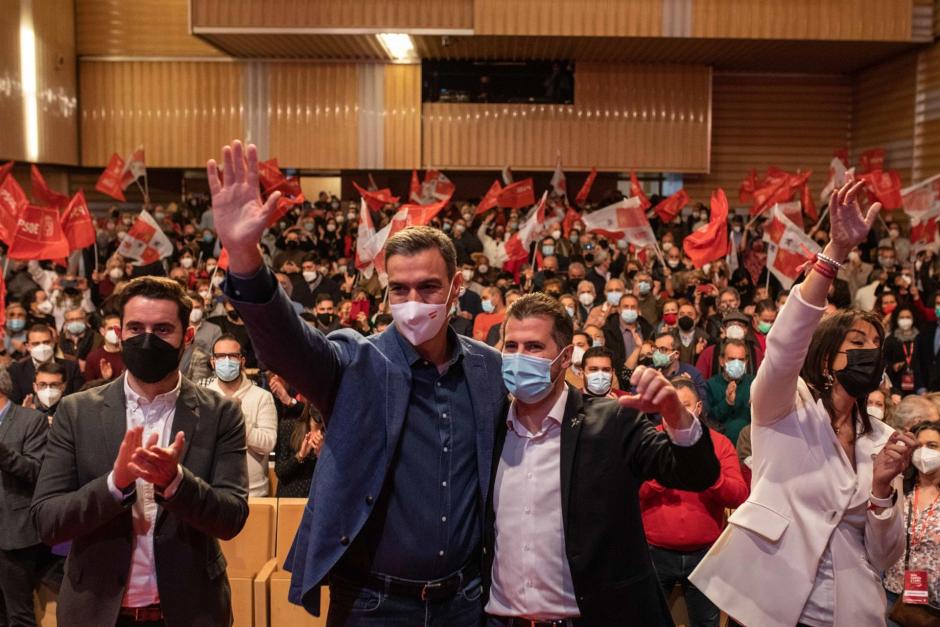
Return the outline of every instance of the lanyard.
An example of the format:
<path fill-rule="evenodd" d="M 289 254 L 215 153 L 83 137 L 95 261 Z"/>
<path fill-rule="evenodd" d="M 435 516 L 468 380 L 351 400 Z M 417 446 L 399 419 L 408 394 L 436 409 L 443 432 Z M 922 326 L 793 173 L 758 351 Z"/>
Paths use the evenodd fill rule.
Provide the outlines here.
<path fill-rule="evenodd" d="M 910 350 L 907 342 L 902 342 L 902 347 L 904 354 L 906 363 L 909 369 L 910 369 L 913 353 L 913 342 L 910 343 Z"/>
<path fill-rule="evenodd" d="M 917 505 L 919 489 L 915 486 L 912 500 L 909 509 L 909 517 L 908 526 L 909 530 L 908 547 L 911 543 L 915 545 L 927 537 L 929 520 L 935 506 L 940 498 L 940 495 L 934 498 L 933 502 L 926 508 L 922 515 L 919 512 Z M 922 532 L 918 541 L 918 527 L 920 527 Z M 922 519 L 924 524 L 919 525 Z M 916 513 L 916 521 L 913 519 Z"/>

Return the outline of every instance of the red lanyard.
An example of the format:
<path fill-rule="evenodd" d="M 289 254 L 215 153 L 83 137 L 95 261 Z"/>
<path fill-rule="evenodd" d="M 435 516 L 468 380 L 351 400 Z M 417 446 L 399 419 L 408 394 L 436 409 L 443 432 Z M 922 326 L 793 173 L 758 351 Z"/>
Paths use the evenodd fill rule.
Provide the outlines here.
<path fill-rule="evenodd" d="M 908 345 L 906 342 L 902 342 L 902 348 L 904 352 L 906 364 L 910 369 L 913 353 L 913 342 L 910 343 L 910 350 L 908 350 Z"/>
<path fill-rule="evenodd" d="M 918 524 L 923 519 L 922 532 L 923 530 L 922 538 L 926 538 L 928 530 L 927 528 L 932 511 L 940 498 L 940 493 L 926 509 L 922 516 L 917 506 L 918 496 L 918 489 L 915 485 L 913 497 L 913 511 L 911 517 L 916 519 L 916 521 L 909 521 L 910 528 L 912 529 L 911 538 L 911 544 L 914 545 L 918 544 L 917 535 Z"/>

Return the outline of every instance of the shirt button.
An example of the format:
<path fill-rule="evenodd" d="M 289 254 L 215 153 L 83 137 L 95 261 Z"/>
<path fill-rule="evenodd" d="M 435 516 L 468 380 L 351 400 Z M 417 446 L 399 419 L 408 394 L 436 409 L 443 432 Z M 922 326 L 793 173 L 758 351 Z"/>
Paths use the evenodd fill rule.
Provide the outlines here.
<path fill-rule="evenodd" d="M 446 453 L 447 453 L 449 449 L 448 448 L 446 445 L 444 448 L 443 446 L 443 452 Z"/>
<path fill-rule="evenodd" d="M 372 496 L 370 495 L 368 495 L 365 500 L 366 500 L 366 503 L 370 505 L 373 504 L 374 500 Z"/>
<path fill-rule="evenodd" d="M 344 546 L 348 545 L 349 543 L 349 539 L 347 536 L 343 535 L 340 539 L 340 544 Z"/>
<path fill-rule="evenodd" d="M 446 516 L 442 516 L 442 519 L 441 517 L 442 522 L 446 522 L 447 518 Z"/>
<path fill-rule="evenodd" d="M 445 552 L 442 550 L 439 551 L 439 556 L 444 556 Z"/>
<path fill-rule="evenodd" d="M 446 487 L 447 486 L 447 482 L 445 481 L 443 481 L 442 484 L 443 487 Z"/>
<path fill-rule="evenodd" d="M 437 387 L 441 387 L 442 383 L 441 385 L 441 382 L 437 382 Z"/>
<path fill-rule="evenodd" d="M 448 416 L 446 412 L 442 414 L 442 418 L 447 419 Z"/>

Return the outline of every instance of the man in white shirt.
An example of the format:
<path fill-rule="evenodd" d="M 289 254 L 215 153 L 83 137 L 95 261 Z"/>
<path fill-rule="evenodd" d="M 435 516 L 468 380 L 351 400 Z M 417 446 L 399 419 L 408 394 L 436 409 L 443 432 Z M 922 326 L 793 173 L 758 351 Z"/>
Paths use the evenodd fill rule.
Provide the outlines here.
<path fill-rule="evenodd" d="M 698 491 L 710 488 L 720 474 L 707 429 L 683 407 L 675 390 L 660 372 L 639 366 L 630 381 L 636 392 L 616 400 L 586 397 L 565 383 L 564 374 L 571 362 L 573 325 L 559 301 L 535 292 L 521 298 L 509 308 L 504 326 L 503 379 L 513 398 L 505 422 L 498 426 L 492 500 L 488 509 L 484 574 L 492 576 L 486 610 L 490 627 L 540 624 L 605 626 L 673 624 L 652 565 L 642 525 L 638 495 L 641 482 L 654 478 L 669 487 Z M 665 432 L 659 432 L 640 412 L 662 414 Z"/>
<path fill-rule="evenodd" d="M 240 403 L 245 420 L 249 489 L 249 497 L 268 497 L 270 492 L 268 473 L 269 457 L 277 442 L 277 411 L 272 394 L 252 382 L 244 373 L 245 358 L 239 341 L 232 334 L 223 334 L 213 344 L 211 361 L 215 376 L 204 382 L 205 387 Z"/>
<path fill-rule="evenodd" d="M 59 625 L 205 627 L 231 624 L 231 593 L 225 573 L 226 564 L 217 539 L 230 539 L 240 531 L 248 516 L 244 420 L 238 404 L 190 383 L 179 371 L 180 356 L 194 334 L 189 322 L 191 303 L 180 285 L 167 278 L 142 277 L 127 283 L 120 297 L 122 356 L 128 372 L 109 384 L 66 397 L 60 403 L 50 433 L 30 512 L 45 544 L 73 541 L 58 599 L 57 618 Z"/>

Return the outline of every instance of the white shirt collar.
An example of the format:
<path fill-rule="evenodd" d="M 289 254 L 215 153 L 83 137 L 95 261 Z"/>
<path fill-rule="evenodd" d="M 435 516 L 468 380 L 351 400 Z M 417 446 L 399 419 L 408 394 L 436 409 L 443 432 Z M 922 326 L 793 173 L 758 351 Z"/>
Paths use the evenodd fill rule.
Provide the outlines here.
<path fill-rule="evenodd" d="M 172 390 L 156 396 L 153 401 L 149 401 L 144 397 L 139 394 L 130 386 L 128 377 L 125 375 L 123 384 L 125 396 L 128 404 L 140 406 L 140 405 L 171 404 L 175 405 L 181 389 L 182 375 L 177 371 L 178 380 L 176 385 Z"/>
<path fill-rule="evenodd" d="M 548 426 L 548 421 L 553 421 L 559 425 L 563 423 L 565 409 L 567 402 L 569 391 L 567 383 L 553 405 L 540 422 L 540 431 L 534 434 L 530 433 L 526 427 L 518 423 L 516 415 L 516 401 L 514 400 L 510 407 L 507 416 L 507 427 L 521 437 L 535 437 L 545 432 Z"/>

